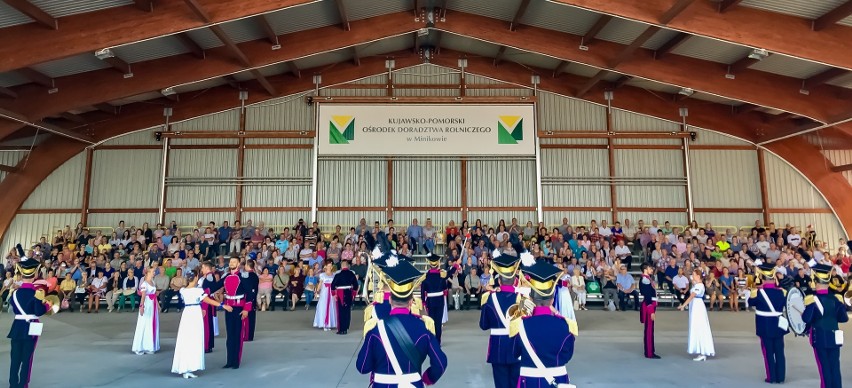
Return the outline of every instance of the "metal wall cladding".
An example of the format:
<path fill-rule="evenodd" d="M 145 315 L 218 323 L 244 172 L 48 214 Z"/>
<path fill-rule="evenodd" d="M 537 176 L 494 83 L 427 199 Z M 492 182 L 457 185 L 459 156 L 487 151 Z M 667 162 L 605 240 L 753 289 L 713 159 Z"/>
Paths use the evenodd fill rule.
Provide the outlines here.
<path fill-rule="evenodd" d="M 123 220 L 126 227 L 140 227 L 146 222 L 153 226 L 158 223 L 159 213 L 90 213 L 88 216 L 88 225 L 95 228 L 108 227 L 114 228 L 118 226 L 119 222 Z"/>
<path fill-rule="evenodd" d="M 377 89 L 353 89 L 331 88 L 320 90 L 320 96 L 339 97 L 383 97 L 387 96 L 387 88 Z"/>
<path fill-rule="evenodd" d="M 215 183 L 215 178 L 235 178 L 237 174 L 237 149 L 179 149 L 170 151 L 169 160 L 169 178 L 211 178 L 208 180 Z M 236 203 L 236 189 L 234 185 L 200 186 L 174 185 L 169 184 L 167 188 L 167 195 L 166 208 L 231 207 Z"/>
<path fill-rule="evenodd" d="M 487 77 L 474 74 L 465 73 L 466 84 L 477 84 L 498 85 L 502 84 L 507 85 L 513 85 L 502 81 Z"/>
<path fill-rule="evenodd" d="M 300 95 L 296 95 L 273 100 L 259 104 L 251 105 L 246 107 L 246 116 L 245 127 L 246 131 L 306 131 L 314 129 L 314 106 L 308 105 L 304 98 Z"/>
<path fill-rule="evenodd" d="M 606 150 L 598 149 L 543 149 L 541 154 L 542 176 L 543 181 L 556 180 L 542 185 L 542 198 L 544 207 L 556 206 L 561 207 L 609 207 L 611 203 L 610 192 L 608 184 L 608 154 Z M 588 178 L 594 177 L 601 178 L 596 181 L 579 183 L 577 178 Z"/>
<path fill-rule="evenodd" d="M 102 144 L 108 146 L 117 145 L 161 145 L 161 143 L 156 141 L 154 133 L 163 129 L 160 125 L 156 127 L 136 131 L 125 135 L 109 139 Z"/>
<path fill-rule="evenodd" d="M 617 203 L 619 207 L 629 207 L 633 208 L 640 207 L 686 208 L 685 191 L 685 186 L 638 186 L 616 185 L 616 192 Z"/>
<path fill-rule="evenodd" d="M 539 139 L 540 143 L 541 144 L 572 145 L 594 145 L 605 146 L 608 144 L 607 139 L 599 138 L 553 138 L 543 137 Z"/>
<path fill-rule="evenodd" d="M 506 225 L 511 225 L 511 218 L 517 218 L 520 225 L 525 225 L 527 221 L 532 221 L 535 226 L 538 222 L 537 212 L 533 211 L 521 211 L 500 210 L 496 211 L 472 211 L 468 212 L 468 221 L 472 227 L 477 219 L 481 220 L 483 224 L 496 229 L 501 219 L 505 221 Z"/>
<path fill-rule="evenodd" d="M 424 64 L 399 70 L 393 73 L 393 83 L 402 84 L 460 84 L 460 72 L 461 71 L 431 64 Z"/>
<path fill-rule="evenodd" d="M 619 139 L 617 138 L 613 139 L 613 145 L 652 145 L 675 146 L 680 146 L 682 149 L 683 142 L 681 138 L 677 137 L 666 139 L 642 138 L 625 138 Z"/>
<path fill-rule="evenodd" d="M 405 230 L 411 224 L 413 219 L 417 217 L 419 225 L 424 226 L 427 219 L 431 218 L 433 225 L 438 232 L 443 232 L 446 225 L 452 220 L 459 226 L 462 220 L 460 211 L 439 211 L 425 210 L 423 211 L 394 211 L 393 216 L 395 226 L 397 231 Z"/>
<path fill-rule="evenodd" d="M 591 220 L 611 219 L 611 212 L 591 211 L 544 211 L 544 221 L 549 230 L 562 224 L 562 218 L 568 218 L 569 224 L 575 227 L 580 226 L 589 226 Z M 520 225 L 525 226 L 525 221 L 518 220 Z"/>
<path fill-rule="evenodd" d="M 761 208 L 760 179 L 756 151 L 728 150 L 724 151 L 712 150 L 690 150 L 690 163 L 693 203 L 694 207 L 703 208 Z"/>
<path fill-rule="evenodd" d="M 852 164 L 852 150 L 825 150 L 821 152 L 833 165 L 837 166 L 849 164 Z M 846 180 L 852 184 L 852 171 L 843 171 L 842 173 Z"/>
<path fill-rule="evenodd" d="M 752 227 L 755 220 L 761 220 L 762 224 L 763 217 L 762 213 L 707 213 L 695 212 L 695 219 L 702 227 L 709 222 L 713 228 L 718 233 L 726 232 L 727 229 L 731 229 L 734 232 L 743 227 Z"/>
<path fill-rule="evenodd" d="M 2 247 L 2 260 L 4 260 L 7 253 L 19 243 L 24 247 L 28 248 L 38 242 L 40 237 L 45 237 L 50 241 L 59 229 L 64 229 L 66 225 L 73 229 L 80 221 L 82 215 L 79 213 L 47 214 L 19 214 L 15 216 L 8 230 L 0 243 Z"/>
<path fill-rule="evenodd" d="M 388 179 L 387 162 L 380 160 L 350 160 L 320 160 L 317 173 L 318 188 L 317 199 L 319 207 L 385 207 L 387 203 L 387 189 Z"/>
<path fill-rule="evenodd" d="M 96 150 L 93 155 L 92 170 L 92 178 L 90 192 L 90 208 L 159 208 L 159 201 L 160 179 L 162 171 L 162 151 L 158 150 Z"/>
<path fill-rule="evenodd" d="M 386 74 L 378 74 L 380 75 L 375 75 L 362 78 L 348 83 L 349 84 L 362 84 L 367 85 L 382 84 L 386 84 L 387 76 Z M 406 70 L 404 69 L 401 69 L 393 71 L 396 72 Z"/>
<path fill-rule="evenodd" d="M 604 149 L 542 149 L 541 154 L 542 178 L 554 177 L 558 178 L 565 177 L 609 177 L 608 156 L 608 152 Z"/>
<path fill-rule="evenodd" d="M 585 131 L 606 130 L 606 107 L 551 93 L 539 93 L 537 105 L 538 127 L 539 131 Z"/>
<path fill-rule="evenodd" d="M 461 166 L 459 161 L 447 160 L 395 160 L 393 164 L 393 206 L 408 207 L 434 206 L 439 207 L 461 207 Z"/>
<path fill-rule="evenodd" d="M 26 152 L 22 152 L 0 151 L 0 164 L 8 166 L 15 166 L 22 160 L 27 157 L 28 153 Z M 0 183 L 8 175 L 5 171 L 0 171 Z"/>
<path fill-rule="evenodd" d="M 48 176 L 32 193 L 22 205 L 22 209 L 80 209 L 82 205 L 83 188 L 85 175 L 86 152 L 81 152 L 67 161 Z"/>
<path fill-rule="evenodd" d="M 632 132 L 635 131 L 658 131 L 671 132 L 680 130 L 680 125 L 673 122 L 659 119 L 649 116 L 638 114 L 623 110 L 617 109 L 612 109 L 612 123 L 614 131 Z"/>
<path fill-rule="evenodd" d="M 542 186 L 542 201 L 544 207 L 611 207 L 611 198 L 609 186 L 607 180 L 601 179 L 600 184 L 586 184 L 582 185 L 576 184 L 546 184 Z"/>
<path fill-rule="evenodd" d="M 367 223 L 371 228 L 376 220 L 384 227 L 387 220 L 387 213 L 384 211 L 362 211 L 319 211 L 316 220 L 310 220 L 306 219 L 307 222 L 317 221 L 323 230 L 329 230 L 333 231 L 335 225 L 340 225 L 345 231 L 350 227 L 358 226 L 361 218 L 365 219 Z"/>
<path fill-rule="evenodd" d="M 678 150 L 628 150 L 618 149 L 614 151 L 616 177 L 647 178 L 647 181 L 653 182 L 655 178 L 684 178 L 682 151 Z M 661 185 L 616 185 L 617 203 L 619 207 L 686 207 L 685 182 L 683 186 Z"/>
<path fill-rule="evenodd" d="M 817 1 L 809 0 L 744 0 L 738 6 L 767 10 L 772 12 L 788 14 L 811 20 L 815 19 L 847 2 L 846 0 L 821 0 Z"/>
<path fill-rule="evenodd" d="M 216 113 L 178 122 L 171 124 L 171 130 L 176 132 L 181 131 L 239 131 L 239 110 L 235 109 L 231 109 L 223 112 Z"/>
<path fill-rule="evenodd" d="M 453 97 L 460 96 L 460 90 L 456 88 L 457 89 L 432 88 L 434 89 L 415 89 L 395 88 L 393 91 L 393 95 L 399 97 Z"/>
<path fill-rule="evenodd" d="M 753 145 L 753 143 L 717 132 L 712 130 L 705 129 L 689 126 L 687 131 L 696 132 L 696 140 L 690 143 L 690 145 L 733 145 L 737 146 L 748 145 Z"/>
<path fill-rule="evenodd" d="M 193 145 L 232 145 L 236 150 L 238 143 L 239 145 L 239 140 L 235 138 L 173 138 L 170 142 L 170 146 Z"/>
<path fill-rule="evenodd" d="M 817 235 L 817 240 L 826 242 L 831 249 L 830 253 L 836 253 L 837 249 L 841 246 L 839 239 L 848 237 L 835 215 L 831 213 L 811 214 L 813 213 L 792 213 L 788 214 L 770 214 L 770 220 L 775 223 L 777 227 L 782 227 L 786 224 L 797 227 L 801 233 L 805 230 L 808 225 L 812 225 Z"/>
<path fill-rule="evenodd" d="M 223 221 L 227 221 L 233 226 L 235 219 L 235 212 L 221 212 L 211 211 L 209 212 L 167 212 L 165 215 L 165 220 L 167 224 L 174 220 L 179 226 L 184 227 L 195 226 L 198 221 L 200 221 L 206 226 L 210 221 L 215 222 L 217 226 L 221 225 Z"/>
<path fill-rule="evenodd" d="M 499 97 L 508 96 L 529 97 L 533 96 L 533 90 L 526 88 L 515 88 L 513 89 L 467 89 L 465 92 L 466 96 L 477 97 L 477 96 L 486 97 Z"/>
<path fill-rule="evenodd" d="M 310 217 L 310 211 L 269 211 L 257 212 L 253 211 L 249 212 L 245 211 L 242 214 L 242 218 L 245 220 L 251 219 L 256 226 L 260 222 L 264 222 L 265 227 L 274 229 L 276 233 L 281 232 L 285 226 L 292 229 L 292 227 L 297 224 L 299 219 L 303 219 L 308 220 Z"/>
<path fill-rule="evenodd" d="M 820 193 L 815 189 L 807 179 L 785 161 L 768 151 L 765 154 L 766 181 L 770 208 L 789 208 L 822 209 L 828 208 L 827 204 Z"/>
<path fill-rule="evenodd" d="M 519 206 L 536 206 L 536 172 L 534 160 L 472 160 L 467 162 L 467 173 L 468 203 L 470 207 Z"/>
<path fill-rule="evenodd" d="M 301 180 L 286 184 L 267 185 L 250 183 L 244 186 L 243 201 L 243 207 L 311 207 L 312 150 L 306 149 L 247 149 L 245 153 L 244 177 L 249 178 L 301 178 Z"/>
<path fill-rule="evenodd" d="M 620 211 L 617 213 L 618 221 L 622 221 L 625 219 L 629 219 L 633 225 L 638 225 L 638 220 L 643 220 L 646 225 L 651 225 L 652 220 L 658 220 L 660 227 L 668 220 L 673 226 L 683 226 L 688 224 L 686 212 L 679 212 L 675 213 L 671 212 L 632 212 Z M 609 224 L 612 224 L 612 220 L 610 220 Z"/>

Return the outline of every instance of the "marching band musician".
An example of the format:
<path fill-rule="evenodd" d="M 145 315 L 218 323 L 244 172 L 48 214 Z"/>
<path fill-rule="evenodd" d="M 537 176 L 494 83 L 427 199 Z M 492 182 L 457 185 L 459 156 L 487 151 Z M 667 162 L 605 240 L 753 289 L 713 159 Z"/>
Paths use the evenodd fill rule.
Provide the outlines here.
<path fill-rule="evenodd" d="M 752 289 L 747 304 L 755 307 L 755 316 L 756 334 L 760 339 L 766 374 L 765 382 L 772 384 L 785 382 L 786 366 L 784 347 L 784 336 L 789 333 L 787 320 L 782 314 L 786 304 L 786 291 L 778 286 L 775 274 L 775 265 L 757 259 L 756 266 L 761 281 L 760 288 Z"/>
<path fill-rule="evenodd" d="M 354 301 L 354 297 L 357 293 L 358 287 L 358 283 L 356 275 L 350 270 L 348 261 L 341 261 L 341 269 L 338 273 L 334 275 L 331 285 L 332 290 L 336 296 L 336 304 L 338 320 L 338 330 L 336 334 L 343 335 L 347 334 L 350 326 L 352 305 Z"/>
<path fill-rule="evenodd" d="M 388 317 L 384 319 L 372 318 L 365 323 L 364 332 L 365 337 L 356 362 L 356 367 L 361 374 L 371 374 L 372 388 L 421 387 L 434 384 L 444 374 L 447 364 L 447 358 L 434 334 L 435 322 L 427 316 L 419 316 L 410 312 L 409 308 L 415 288 L 424 277 L 409 261 L 388 252 L 382 276 L 390 292 L 392 309 Z M 421 373 L 421 367 L 428 355 L 431 366 Z"/>
<path fill-rule="evenodd" d="M 226 311 L 226 326 L 227 336 L 226 340 L 227 354 L 227 360 L 226 365 L 222 368 L 229 368 L 238 369 L 240 365 L 242 352 L 243 341 L 247 338 L 248 332 L 248 315 L 253 306 L 253 299 L 250 299 L 251 293 L 251 286 L 247 278 L 242 277 L 239 270 L 240 260 L 238 257 L 232 257 L 229 262 L 229 271 L 222 281 L 225 293 L 224 298 L 224 304 L 231 307 L 233 311 Z"/>
<path fill-rule="evenodd" d="M 811 267 L 816 281 L 815 286 L 816 290 L 815 295 L 806 295 L 805 300 L 805 310 L 802 317 L 809 326 L 810 333 L 809 338 L 815 354 L 821 381 L 821 388 L 838 388 L 842 386 L 840 366 L 840 348 L 843 343 L 843 332 L 838 329 L 838 323 L 849 321 L 842 295 L 832 295 L 829 290 L 832 279 L 832 266 L 820 264 Z"/>
<path fill-rule="evenodd" d="M 365 240 L 368 249 L 371 249 L 370 265 L 368 271 L 367 280 L 365 280 L 364 288 L 365 296 L 367 291 L 373 287 L 373 301 L 365 307 L 364 316 L 365 323 L 372 318 L 379 319 L 385 319 L 389 316 L 391 308 L 390 299 L 391 295 L 387 284 L 382 281 L 381 270 L 385 265 L 385 261 L 383 249 L 385 245 L 377 243 L 373 238 L 372 234 L 368 232 L 365 235 Z M 377 236 L 380 241 L 387 241 L 384 232 L 379 231 Z M 389 253 L 390 252 L 389 247 L 387 247 Z"/>
<path fill-rule="evenodd" d="M 516 387 L 551 387 L 564 388 L 575 387 L 570 384 L 565 364 L 573 357 L 577 328 L 576 322 L 561 316 L 551 307 L 558 277 L 561 271 L 556 267 L 543 260 L 535 261 L 527 251 L 521 254 L 522 265 L 520 269 L 523 275 L 529 276 L 530 296 L 534 305 L 529 315 L 515 317 L 510 324 L 510 337 L 515 338 L 513 352 L 515 356 L 520 356 L 520 376 Z M 531 261 L 535 264 L 525 265 Z"/>
<path fill-rule="evenodd" d="M 485 330 L 490 330 L 489 344 L 486 359 L 487 363 L 491 364 L 494 383 L 496 388 L 505 388 L 516 387 L 519 376 L 520 364 L 518 358 L 509 351 L 513 346 L 513 341 L 509 336 L 509 317 L 507 317 L 507 311 L 510 306 L 519 302 L 520 298 L 516 293 L 514 285 L 516 278 L 519 261 L 517 254 L 502 253 L 494 248 L 486 239 L 486 243 L 492 251 L 491 270 L 499 280 L 499 288 L 493 292 L 484 292 L 481 298 L 480 329 Z M 518 245 L 514 252 L 523 252 L 523 247 L 516 234 L 512 234 L 509 241 Z"/>
<path fill-rule="evenodd" d="M 654 328 L 656 308 L 658 304 L 655 283 L 651 277 L 655 271 L 655 267 L 648 263 L 643 263 L 641 269 L 642 273 L 642 277 L 639 283 L 639 289 L 643 299 L 640 310 L 640 323 L 644 323 L 644 357 L 652 359 L 660 359 L 661 357 L 655 353 L 655 347 Z"/>
<path fill-rule="evenodd" d="M 436 337 L 440 343 L 442 334 L 442 323 L 446 306 L 446 298 L 448 290 L 447 279 L 447 271 L 440 269 L 441 261 L 440 255 L 431 254 L 427 259 L 430 268 L 427 272 L 424 280 L 421 286 L 423 304 L 429 317 L 435 321 Z"/>
<path fill-rule="evenodd" d="M 39 260 L 21 255 L 20 261 L 16 265 L 16 272 L 20 274 L 22 283 L 20 287 L 11 293 L 9 300 L 14 313 L 14 320 L 7 336 L 10 340 L 11 348 L 10 357 L 11 361 L 9 383 L 11 388 L 28 387 L 31 373 L 33 357 L 38 338 L 41 334 L 42 323 L 40 323 L 38 318 L 54 308 L 57 312 L 59 306 L 53 306 L 44 299 L 44 291 L 36 292 L 33 283 L 41 265 Z M 17 250 L 22 251 L 21 244 L 17 244 Z"/>

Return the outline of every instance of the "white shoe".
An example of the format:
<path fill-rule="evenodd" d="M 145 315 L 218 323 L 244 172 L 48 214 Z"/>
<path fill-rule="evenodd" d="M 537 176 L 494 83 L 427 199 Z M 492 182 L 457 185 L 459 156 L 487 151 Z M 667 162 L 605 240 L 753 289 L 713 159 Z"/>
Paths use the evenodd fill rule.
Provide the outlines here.
<path fill-rule="evenodd" d="M 184 378 L 196 378 L 199 376 L 192 374 L 194 373 L 187 373 L 183 375 L 186 377 Z"/>
<path fill-rule="evenodd" d="M 699 356 L 693 359 L 693 361 L 698 361 L 698 362 L 707 360 L 706 359 L 706 356 L 702 355 L 699 355 Z"/>
<path fill-rule="evenodd" d="M 144 352 L 137 351 L 133 353 L 137 354 L 135 355 L 142 355 L 143 353 Z"/>
<path fill-rule="evenodd" d="M 151 355 L 149 354 L 153 354 L 156 352 L 151 351 L 147 351 L 143 353 L 147 354 Z"/>

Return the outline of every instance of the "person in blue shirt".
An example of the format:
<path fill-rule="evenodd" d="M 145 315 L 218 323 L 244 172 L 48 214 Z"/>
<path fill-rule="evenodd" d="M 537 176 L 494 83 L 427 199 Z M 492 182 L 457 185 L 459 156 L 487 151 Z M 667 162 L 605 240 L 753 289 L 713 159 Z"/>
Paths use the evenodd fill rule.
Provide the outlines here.
<path fill-rule="evenodd" d="M 525 251 L 517 234 L 511 233 L 509 239 L 515 253 L 501 252 L 494 249 L 489 240 L 485 240 L 492 252 L 493 258 L 490 263 L 495 282 L 499 282 L 499 286 L 493 292 L 484 292 L 481 298 L 480 329 L 490 331 L 486 361 L 491 364 L 494 384 L 495 388 L 513 388 L 517 386 L 520 370 L 520 364 L 518 358 L 510 351 L 513 347 L 513 340 L 509 336 L 509 318 L 506 313 L 510 306 L 518 303 L 519 298 L 514 286 L 516 279 L 519 262 L 519 253 Z M 480 283 L 484 286 L 488 283 Z"/>
<path fill-rule="evenodd" d="M 833 275 L 833 266 L 818 264 L 811 267 L 814 274 L 816 293 L 805 297 L 805 310 L 802 317 L 809 326 L 809 340 L 814 350 L 822 388 L 842 388 L 840 361 L 840 348 L 843 342 L 843 333 L 839 328 L 838 323 L 847 322 L 848 318 L 842 294 L 832 294 L 829 290 Z"/>
<path fill-rule="evenodd" d="M 512 354 L 520 358 L 520 377 L 515 387 L 563 387 L 570 383 L 566 365 L 573 358 L 577 329 L 576 322 L 559 315 L 552 307 L 554 294 L 561 270 L 543 260 L 536 260 L 527 252 L 520 254 L 522 263 L 520 269 L 521 273 L 530 278 L 521 277 L 522 284 L 530 289 L 530 297 L 517 305 L 514 310 L 523 313 L 514 317 L 510 323 L 509 336 L 514 339 Z"/>
<path fill-rule="evenodd" d="M 774 264 L 758 260 L 755 267 L 760 285 L 760 289 L 752 289 L 747 305 L 755 307 L 755 318 L 756 334 L 760 339 L 766 374 L 765 383 L 783 383 L 786 377 L 786 363 L 784 349 L 784 337 L 788 332 L 786 319 L 782 315 L 786 302 L 786 292 L 778 286 Z"/>
<path fill-rule="evenodd" d="M 360 374 L 371 374 L 371 384 L 372 388 L 421 387 L 435 384 L 445 372 L 448 364 L 446 355 L 443 351 L 434 333 L 435 323 L 430 317 L 415 315 L 410 310 L 413 293 L 425 276 L 404 257 L 398 256 L 388 250 L 384 255 L 386 262 L 381 274 L 390 292 L 392 309 L 388 317 L 384 319 L 371 318 L 365 323 L 363 345 L 359 351 L 356 363 L 356 367 Z M 429 357 L 429 367 L 421 372 L 422 365 Z"/>
<path fill-rule="evenodd" d="M 627 272 L 627 266 L 622 264 L 619 268 L 619 272 L 616 278 L 616 284 L 618 289 L 619 307 L 621 311 L 626 311 L 629 300 L 632 296 L 634 300 L 634 305 L 633 307 L 635 311 L 639 311 L 639 293 L 632 275 Z"/>
<path fill-rule="evenodd" d="M 409 244 L 412 252 L 419 253 L 423 247 L 423 228 L 418 224 L 418 220 L 414 218 L 411 225 L 409 225 L 407 229 L 406 234 L 409 240 Z"/>
<path fill-rule="evenodd" d="M 289 242 L 285 237 L 283 233 L 275 243 L 275 247 L 282 253 L 286 252 L 289 247 Z"/>
<path fill-rule="evenodd" d="M 233 230 L 229 225 L 228 221 L 224 221 L 221 227 L 218 228 L 218 241 L 219 245 L 218 250 L 218 254 L 221 255 L 228 253 L 230 239 L 232 234 Z"/>

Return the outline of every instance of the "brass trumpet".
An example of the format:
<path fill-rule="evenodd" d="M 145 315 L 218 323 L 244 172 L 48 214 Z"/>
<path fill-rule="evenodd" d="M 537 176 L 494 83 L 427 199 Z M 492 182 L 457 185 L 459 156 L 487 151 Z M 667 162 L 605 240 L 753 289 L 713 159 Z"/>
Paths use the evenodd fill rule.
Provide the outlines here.
<path fill-rule="evenodd" d="M 519 298 L 518 302 L 510 306 L 507 310 L 507 317 L 510 321 L 526 317 L 531 316 L 535 305 L 529 296 L 519 292 Z M 529 285 L 524 277 L 520 275 L 518 285 L 524 287 L 529 287 Z"/>

